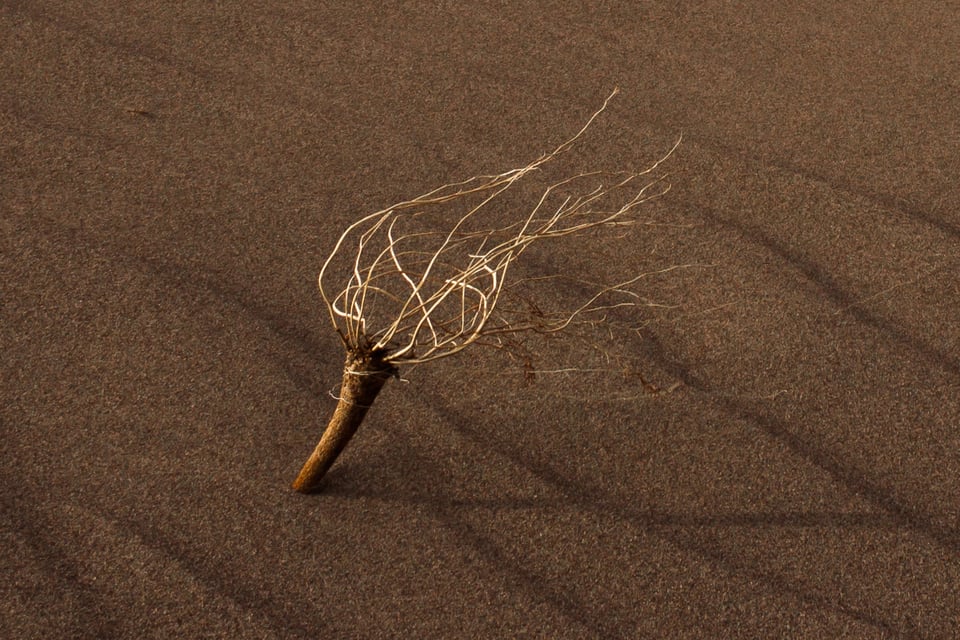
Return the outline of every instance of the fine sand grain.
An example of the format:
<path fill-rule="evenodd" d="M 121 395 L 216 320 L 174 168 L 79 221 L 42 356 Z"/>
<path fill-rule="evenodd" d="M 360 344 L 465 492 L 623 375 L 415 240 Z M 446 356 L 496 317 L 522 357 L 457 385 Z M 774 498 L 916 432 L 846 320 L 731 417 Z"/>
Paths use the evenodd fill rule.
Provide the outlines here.
<path fill-rule="evenodd" d="M 7 638 L 960 638 L 960 22 L 948 3 L 719 2 L 489 3 L 417 2 L 144 2 L 0 1 L 0 299 L 2 457 L 0 468 L 0 636 Z M 648 222 L 609 242 L 532 256 L 533 273 L 569 266 L 590 281 L 608 281 L 677 264 L 705 264 L 649 279 L 643 331 L 606 336 L 603 347 L 631 362 L 629 371 L 524 374 L 523 365 L 485 350 L 403 372 L 410 382 L 390 381 L 318 496 L 300 496 L 288 488 L 332 411 L 343 355 L 315 290 L 318 267 L 345 225 L 361 215 L 447 182 L 524 164 L 573 134 L 615 85 L 622 91 L 584 142 L 584 165 L 640 169 L 684 136 L 668 166 L 674 190 L 647 209 Z M 603 368 L 593 344 L 539 342 L 535 369 Z M 577 293 L 560 288 L 553 303 Z"/>

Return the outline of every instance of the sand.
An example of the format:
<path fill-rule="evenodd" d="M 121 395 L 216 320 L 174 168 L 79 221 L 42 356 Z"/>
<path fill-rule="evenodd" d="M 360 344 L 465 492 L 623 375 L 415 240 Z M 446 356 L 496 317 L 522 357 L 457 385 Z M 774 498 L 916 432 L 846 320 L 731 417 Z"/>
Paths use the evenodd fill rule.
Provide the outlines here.
<path fill-rule="evenodd" d="M 19 638 L 949 638 L 960 636 L 960 179 L 960 22 L 943 3 L 696 3 L 526 3 L 98 2 L 0 2 L 0 260 L 3 355 L 0 556 L 0 636 Z M 566 264 L 591 281 L 688 264 L 644 282 L 640 333 L 615 331 L 603 345 L 637 370 L 524 377 L 521 365 L 487 350 L 425 365 L 388 384 L 319 495 L 304 497 L 288 488 L 332 411 L 343 355 L 317 294 L 315 275 L 342 228 L 357 217 L 449 181 L 524 164 L 575 132 L 615 85 L 622 90 L 583 145 L 584 165 L 642 166 L 684 138 L 666 167 L 673 190 L 643 212 L 648 222 L 597 246 L 540 256 L 531 270 Z M 539 367 L 595 366 L 588 344 L 543 344 Z"/>

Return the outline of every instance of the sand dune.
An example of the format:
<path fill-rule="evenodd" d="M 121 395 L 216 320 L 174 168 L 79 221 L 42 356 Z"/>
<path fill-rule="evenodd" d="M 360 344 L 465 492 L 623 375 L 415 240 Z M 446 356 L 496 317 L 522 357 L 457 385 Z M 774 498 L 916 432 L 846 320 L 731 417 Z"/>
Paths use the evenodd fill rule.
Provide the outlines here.
<path fill-rule="evenodd" d="M 945 5 L 799 2 L 782 7 L 721 3 L 494 4 L 420 3 L 150 3 L 0 2 L 0 252 L 3 350 L 0 635 L 12 638 L 638 638 L 950 638 L 960 636 L 960 438 L 960 26 Z M 357 217 L 446 182 L 525 163 L 574 133 L 615 85 L 622 91 L 583 143 L 583 163 L 641 168 L 684 136 L 668 167 L 673 190 L 648 208 L 649 223 L 582 253 L 537 254 L 534 271 L 569 265 L 593 281 L 680 264 L 702 265 L 649 279 L 641 334 L 621 334 L 605 347 L 629 360 L 635 372 L 523 375 L 509 359 L 485 350 L 404 372 L 408 382 L 390 382 L 318 496 L 303 497 L 288 488 L 333 408 L 343 353 L 316 293 L 316 273 L 343 226 Z M 542 370 L 573 362 L 597 367 L 590 344 L 536 342 Z M 637 374 L 670 394 L 644 391 Z"/>

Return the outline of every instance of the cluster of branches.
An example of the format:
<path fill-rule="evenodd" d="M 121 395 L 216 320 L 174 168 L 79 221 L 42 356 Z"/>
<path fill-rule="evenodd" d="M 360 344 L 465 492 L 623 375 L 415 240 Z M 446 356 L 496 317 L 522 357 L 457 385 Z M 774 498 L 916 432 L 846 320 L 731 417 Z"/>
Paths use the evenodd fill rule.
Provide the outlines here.
<path fill-rule="evenodd" d="M 511 277 L 517 260 L 532 244 L 607 227 L 636 223 L 635 213 L 640 205 L 666 192 L 670 186 L 654 173 L 679 144 L 650 166 L 640 171 L 578 173 L 551 181 L 521 215 L 498 206 L 528 178 L 571 148 L 617 94 L 615 90 L 576 135 L 527 165 L 496 175 L 485 175 L 446 185 L 363 217 L 344 231 L 319 273 L 319 287 L 331 321 L 349 353 L 377 353 L 391 366 L 418 364 L 455 354 L 475 343 L 499 344 L 502 336 L 523 331 L 558 332 L 591 313 L 631 303 L 628 287 L 646 274 L 594 290 L 580 305 L 564 312 L 544 314 L 529 304 L 510 305 L 503 302 L 530 280 Z M 448 213 L 451 203 L 460 209 L 442 232 L 428 222 Z M 337 264 L 349 274 L 346 284 L 336 278 L 342 271 L 332 265 Z M 436 208 L 442 215 L 429 215 Z M 561 273 L 547 278 L 568 277 Z"/>

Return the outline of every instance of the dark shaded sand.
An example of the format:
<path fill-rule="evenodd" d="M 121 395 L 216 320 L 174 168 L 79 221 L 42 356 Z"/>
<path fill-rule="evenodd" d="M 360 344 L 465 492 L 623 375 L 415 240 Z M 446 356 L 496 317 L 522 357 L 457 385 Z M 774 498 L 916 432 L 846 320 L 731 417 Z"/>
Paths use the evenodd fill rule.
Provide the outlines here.
<path fill-rule="evenodd" d="M 593 11 L 566 3 L 325 3 L 352 9 L 321 9 L 314 2 L 0 2 L 0 203 L 3 350 L 0 635 L 6 638 L 960 638 L 960 22 L 948 3 L 797 2 L 735 10 L 726 3 L 607 3 Z M 641 335 L 618 333 L 613 351 L 633 358 L 648 380 L 672 393 L 651 394 L 621 376 L 543 374 L 528 383 L 507 358 L 485 351 L 408 371 L 409 383 L 390 383 L 318 497 L 298 496 L 288 488 L 332 410 L 342 354 L 315 292 L 315 273 L 341 228 L 357 216 L 451 180 L 523 164 L 574 132 L 615 84 L 623 90 L 584 145 L 584 161 L 643 166 L 685 136 L 669 167 L 674 191 L 646 211 L 661 226 L 641 226 L 587 254 L 560 256 L 595 281 L 680 264 L 703 264 L 649 279 L 644 294 L 667 307 L 649 309 Z M 571 342 L 558 363 L 586 361 L 590 348 Z"/>

